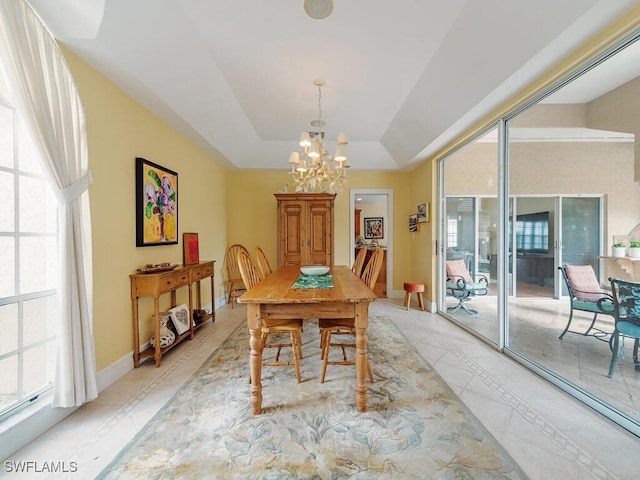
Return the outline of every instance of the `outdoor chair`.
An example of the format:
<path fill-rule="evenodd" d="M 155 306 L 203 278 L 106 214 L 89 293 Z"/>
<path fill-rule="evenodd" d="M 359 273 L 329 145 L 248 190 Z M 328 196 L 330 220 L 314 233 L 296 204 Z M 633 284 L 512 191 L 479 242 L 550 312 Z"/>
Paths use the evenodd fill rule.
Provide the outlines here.
<path fill-rule="evenodd" d="M 625 337 L 634 338 L 633 351 L 633 362 L 636 370 L 640 370 L 640 363 L 638 360 L 638 349 L 640 341 L 640 283 L 624 281 L 616 278 L 609 278 L 611 285 L 614 310 L 615 327 L 611 337 L 610 344 L 612 348 L 612 357 L 608 377 L 613 377 L 617 362 L 620 348 L 620 356 L 624 359 L 624 343 Z"/>
<path fill-rule="evenodd" d="M 447 308 L 448 313 L 453 313 L 461 309 L 473 316 L 477 315 L 479 311 L 469 308 L 465 303 L 474 297 L 488 294 L 488 281 L 486 276 L 482 275 L 477 275 L 475 281 L 471 276 L 463 259 L 446 260 L 446 271 L 447 275 L 446 284 L 446 294 L 458 300 L 457 304 Z"/>
<path fill-rule="evenodd" d="M 594 326 L 599 314 L 614 316 L 614 308 L 613 299 L 611 295 L 603 291 L 598 281 L 593 268 L 591 265 L 573 265 L 565 264 L 564 266 L 558 267 L 562 274 L 568 291 L 570 303 L 570 314 L 566 325 L 559 337 L 560 340 L 568 332 L 587 336 L 590 335 L 600 340 L 607 341 L 610 333 Z M 570 330 L 575 310 L 594 314 L 589 327 L 583 332 Z"/>

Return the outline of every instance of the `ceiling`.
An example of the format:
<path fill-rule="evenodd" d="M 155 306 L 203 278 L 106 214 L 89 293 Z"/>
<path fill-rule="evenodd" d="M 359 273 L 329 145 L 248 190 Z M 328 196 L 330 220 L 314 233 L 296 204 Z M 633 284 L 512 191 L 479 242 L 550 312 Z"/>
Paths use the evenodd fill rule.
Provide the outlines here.
<path fill-rule="evenodd" d="M 289 153 L 296 149 L 301 130 L 312 130 L 309 122 L 317 117 L 318 92 L 313 80 L 323 79 L 322 108 L 327 144 L 333 149 L 338 131 L 347 132 L 349 160 L 353 170 L 408 170 L 433 153 L 637 4 L 640 0 L 540 0 L 536 1 L 466 0 L 336 0 L 332 15 L 319 21 L 306 16 L 301 0 L 58 0 L 28 0 L 59 42 L 230 169 L 287 169 Z M 598 84 L 593 81 L 574 101 L 584 101 Z"/>

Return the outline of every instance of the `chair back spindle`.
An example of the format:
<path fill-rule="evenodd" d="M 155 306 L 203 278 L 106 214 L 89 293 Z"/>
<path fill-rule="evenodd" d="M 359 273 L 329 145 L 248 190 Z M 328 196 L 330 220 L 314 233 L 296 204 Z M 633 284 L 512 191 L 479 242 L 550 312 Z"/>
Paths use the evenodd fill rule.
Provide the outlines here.
<path fill-rule="evenodd" d="M 273 272 L 267 257 L 266 255 L 260 246 L 256 246 L 255 250 L 255 254 L 257 261 L 257 265 L 260 271 L 263 278 L 265 278 Z"/>

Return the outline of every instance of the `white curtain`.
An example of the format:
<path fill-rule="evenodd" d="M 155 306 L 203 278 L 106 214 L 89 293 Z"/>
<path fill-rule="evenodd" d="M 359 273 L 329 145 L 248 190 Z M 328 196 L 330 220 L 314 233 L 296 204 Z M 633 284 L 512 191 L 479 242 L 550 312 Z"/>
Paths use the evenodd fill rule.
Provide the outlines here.
<path fill-rule="evenodd" d="M 44 162 L 44 169 L 58 199 L 59 249 L 57 359 L 53 407 L 76 407 L 97 397 L 97 389 L 93 329 L 93 303 L 91 229 L 88 188 L 91 182 L 91 176 L 88 166 L 86 119 L 79 95 L 66 61 L 51 35 L 25 0 L 0 0 L 0 62 L 18 112 L 32 135 Z"/>

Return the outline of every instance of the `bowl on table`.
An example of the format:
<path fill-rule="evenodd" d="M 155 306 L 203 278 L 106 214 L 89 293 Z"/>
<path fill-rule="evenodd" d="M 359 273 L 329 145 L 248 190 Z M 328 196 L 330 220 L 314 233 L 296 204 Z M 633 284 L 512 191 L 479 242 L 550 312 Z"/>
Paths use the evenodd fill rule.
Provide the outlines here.
<path fill-rule="evenodd" d="M 321 266 L 317 265 L 319 266 L 304 266 L 300 267 L 301 272 L 306 275 L 323 275 L 329 272 L 329 266 Z"/>

